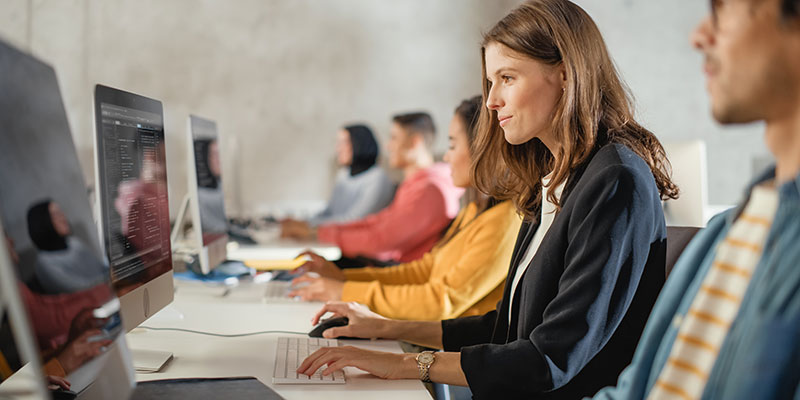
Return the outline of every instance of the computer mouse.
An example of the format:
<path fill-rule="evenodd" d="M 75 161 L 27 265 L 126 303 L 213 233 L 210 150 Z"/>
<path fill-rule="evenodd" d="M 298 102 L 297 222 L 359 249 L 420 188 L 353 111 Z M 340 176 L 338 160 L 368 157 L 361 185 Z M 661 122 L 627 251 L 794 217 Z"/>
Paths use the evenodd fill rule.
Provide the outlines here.
<path fill-rule="evenodd" d="M 63 389 L 59 388 L 59 389 L 49 391 L 53 400 L 73 400 L 77 398 L 77 393 L 67 389 Z"/>
<path fill-rule="evenodd" d="M 346 317 L 332 317 L 320 321 L 318 325 L 313 328 L 309 333 L 309 337 L 313 337 L 322 338 L 324 331 L 330 328 L 348 325 L 350 320 Z M 367 340 L 367 338 L 351 337 L 344 336 L 340 336 L 335 339 L 352 340 Z"/>
<path fill-rule="evenodd" d="M 349 323 L 349 319 L 346 317 L 332 317 L 326 319 L 320 320 L 320 322 L 308 333 L 309 337 L 322 338 L 324 331 L 330 328 L 336 327 L 345 326 Z"/>

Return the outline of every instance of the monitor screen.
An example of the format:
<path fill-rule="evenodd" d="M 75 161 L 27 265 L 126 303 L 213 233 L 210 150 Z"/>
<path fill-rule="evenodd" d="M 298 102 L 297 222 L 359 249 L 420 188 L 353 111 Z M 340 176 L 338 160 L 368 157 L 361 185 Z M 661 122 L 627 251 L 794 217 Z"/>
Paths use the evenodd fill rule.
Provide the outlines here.
<path fill-rule="evenodd" d="M 169 211 L 163 114 L 160 102 L 98 85 L 96 95 L 97 119 L 96 123 L 99 203 L 101 222 L 101 233 L 111 270 L 111 278 L 119 296 L 123 295 L 172 269 L 171 255 Z"/>
<path fill-rule="evenodd" d="M 127 393 L 133 383 L 133 373 L 128 358 L 119 311 L 119 303 L 110 285 L 110 271 L 100 245 L 90 209 L 88 194 L 73 142 L 54 70 L 34 58 L 0 42 L 0 127 L 0 188 L 0 218 L 3 222 L 1 237 L 16 275 L 15 282 L 33 330 L 33 335 L 47 375 L 65 377 L 72 382 L 73 390 L 80 391 L 105 374 L 124 377 L 120 393 Z M 0 343 L 6 375 L 22 367 L 20 357 L 14 354 L 8 319 L 4 317 L 0 331 Z"/>
<path fill-rule="evenodd" d="M 190 122 L 192 145 L 193 150 L 201 233 L 203 246 L 207 246 L 223 237 L 227 240 L 228 225 L 225 213 L 222 183 L 221 163 L 216 123 L 196 116 L 190 116 Z"/>

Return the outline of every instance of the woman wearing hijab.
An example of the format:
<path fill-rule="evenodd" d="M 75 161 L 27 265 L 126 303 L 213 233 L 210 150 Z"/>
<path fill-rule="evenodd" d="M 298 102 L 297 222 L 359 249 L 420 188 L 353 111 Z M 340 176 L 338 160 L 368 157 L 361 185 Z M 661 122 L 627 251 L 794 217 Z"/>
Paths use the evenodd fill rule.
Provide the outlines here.
<path fill-rule="evenodd" d="M 68 221 L 58 204 L 50 200 L 46 200 L 32 206 L 27 213 L 28 228 L 30 237 L 37 251 L 37 258 L 35 266 L 35 275 L 44 292 L 50 294 L 70 293 L 89 288 L 108 279 L 108 268 L 89 247 L 85 245 L 80 239 L 73 235 Z"/>
<path fill-rule="evenodd" d="M 340 223 L 358 220 L 375 213 L 389 205 L 393 198 L 395 188 L 385 172 L 376 162 L 379 154 L 379 148 L 371 129 L 364 125 L 349 125 L 338 131 L 336 148 L 337 162 L 342 168 L 337 175 L 335 185 L 330 199 L 325 209 L 320 213 L 309 220 L 309 224 L 314 226 L 324 223 Z"/>

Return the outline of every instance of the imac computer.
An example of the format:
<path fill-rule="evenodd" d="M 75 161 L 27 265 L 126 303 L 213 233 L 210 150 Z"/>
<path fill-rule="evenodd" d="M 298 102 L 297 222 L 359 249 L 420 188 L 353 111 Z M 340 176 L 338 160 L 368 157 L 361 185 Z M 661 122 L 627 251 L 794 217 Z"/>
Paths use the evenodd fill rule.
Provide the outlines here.
<path fill-rule="evenodd" d="M 225 261 L 227 256 L 226 251 L 229 227 L 225 212 L 217 124 L 213 121 L 191 115 L 187 119 L 188 166 L 188 190 L 176 219 L 172 240 L 176 250 L 185 251 L 196 256 L 201 274 L 208 274 L 212 269 Z M 181 240 L 181 232 L 183 232 L 184 218 L 189 212 L 192 223 L 192 232 Z"/>
<path fill-rule="evenodd" d="M 0 41 L 0 123 L 3 129 L 0 138 L 0 217 L 2 221 L 0 267 L 3 304 L 21 304 L 27 318 L 19 318 L 18 313 L 3 314 L 0 330 L 0 349 L 4 379 L 2 392 L 18 373 L 50 377 L 51 382 L 65 379 L 71 383 L 70 390 L 87 399 L 128 398 L 135 384 L 134 373 L 123 330 L 119 309 L 120 304 L 111 287 L 109 269 L 95 228 L 85 183 L 71 135 L 55 72 L 50 66 Z"/>
<path fill-rule="evenodd" d="M 305 249 L 305 243 L 281 242 L 277 240 L 277 230 L 262 230 L 251 227 L 243 227 L 228 223 L 225 211 L 219 135 L 216 122 L 190 114 L 187 120 L 188 166 L 188 190 L 177 216 L 172 235 L 172 242 L 176 254 L 189 255 L 197 261 L 198 267 L 196 271 L 205 275 L 228 259 L 249 262 L 255 262 L 269 260 L 292 260 Z M 336 248 L 309 243 L 310 247 L 324 255 L 338 258 L 341 253 L 331 254 Z M 184 218 L 189 214 L 193 226 L 188 235 L 181 235 L 184 231 Z M 235 262 L 227 265 L 225 271 L 239 271 Z M 259 242 L 256 238 L 262 239 L 271 235 L 275 236 L 265 241 Z"/>
<path fill-rule="evenodd" d="M 46 381 L 41 368 L 41 363 L 34 336 L 31 330 L 25 307 L 17 286 L 18 279 L 11 256 L 18 257 L 9 245 L 9 240 L 0 240 L 0 398 L 13 398 L 21 400 L 35 400 L 44 399 L 48 396 L 45 387 Z M 4 231 L 2 227 L 2 221 L 0 221 L 0 230 Z"/>
<path fill-rule="evenodd" d="M 100 85 L 95 86 L 95 165 L 99 236 L 109 262 L 111 281 L 121 304 L 121 314 L 125 330 L 130 331 L 173 300 L 173 279 L 163 110 L 161 102 L 146 97 Z M 138 369 L 144 359 L 161 358 L 161 365 L 171 358 L 171 354 L 134 349 L 134 361 Z"/>

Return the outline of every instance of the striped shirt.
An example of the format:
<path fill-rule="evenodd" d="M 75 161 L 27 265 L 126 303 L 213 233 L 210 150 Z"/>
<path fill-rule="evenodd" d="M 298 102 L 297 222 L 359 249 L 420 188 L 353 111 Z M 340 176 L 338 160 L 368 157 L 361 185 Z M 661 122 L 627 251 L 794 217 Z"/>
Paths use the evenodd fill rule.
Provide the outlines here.
<path fill-rule="evenodd" d="M 725 238 L 717 248 L 713 263 L 687 313 L 676 315 L 673 323 L 679 327 L 677 337 L 665 365 L 648 397 L 653 400 L 668 399 L 699 399 L 702 395 L 722 344 L 739 310 L 743 298 L 762 253 L 778 204 L 778 192 L 769 186 L 756 186 L 742 214 L 733 225 Z"/>

